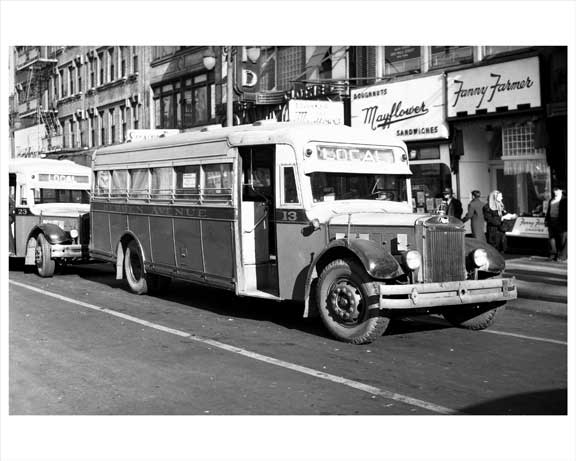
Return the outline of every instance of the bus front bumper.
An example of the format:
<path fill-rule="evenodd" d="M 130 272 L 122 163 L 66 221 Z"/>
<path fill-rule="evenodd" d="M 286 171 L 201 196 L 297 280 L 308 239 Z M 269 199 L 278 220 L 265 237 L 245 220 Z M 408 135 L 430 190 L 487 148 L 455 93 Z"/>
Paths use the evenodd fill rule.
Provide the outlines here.
<path fill-rule="evenodd" d="M 393 285 L 377 284 L 381 309 L 419 309 L 431 307 L 475 304 L 482 303 L 509 301 L 517 298 L 517 290 L 515 278 L 502 278 L 435 283 L 400 285 Z"/>
<path fill-rule="evenodd" d="M 64 258 L 66 259 L 71 258 L 88 258 L 88 249 L 87 245 L 77 244 L 52 244 L 51 247 L 51 258 Z"/>

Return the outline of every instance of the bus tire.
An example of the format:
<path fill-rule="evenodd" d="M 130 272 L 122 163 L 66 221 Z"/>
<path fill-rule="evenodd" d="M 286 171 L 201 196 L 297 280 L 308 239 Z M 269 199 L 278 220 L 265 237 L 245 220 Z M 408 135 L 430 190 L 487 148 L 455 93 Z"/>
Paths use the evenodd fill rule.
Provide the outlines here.
<path fill-rule="evenodd" d="M 317 304 L 320 316 L 324 324 L 331 334 L 342 341 L 355 344 L 365 344 L 371 342 L 383 334 L 389 324 L 390 319 L 381 315 L 379 308 L 379 300 L 369 296 L 366 287 L 372 280 L 361 265 L 353 261 L 338 259 L 328 264 L 323 270 L 319 278 L 317 292 Z"/>
<path fill-rule="evenodd" d="M 131 240 L 128 244 L 125 252 L 124 267 L 127 281 L 132 291 L 137 294 L 146 294 L 148 291 L 148 285 L 144 268 L 143 258 L 136 240 Z"/>
<path fill-rule="evenodd" d="M 443 316 L 451 325 L 470 330 L 482 330 L 491 326 L 495 321 L 500 312 L 504 309 L 505 302 L 493 302 L 491 303 L 481 303 L 464 307 L 458 307 L 444 312 Z"/>
<path fill-rule="evenodd" d="M 35 253 L 35 262 L 38 275 L 42 277 L 52 277 L 55 271 L 56 262 L 51 258 L 51 250 L 50 245 L 47 240 L 44 234 L 40 233 L 37 238 Z"/>

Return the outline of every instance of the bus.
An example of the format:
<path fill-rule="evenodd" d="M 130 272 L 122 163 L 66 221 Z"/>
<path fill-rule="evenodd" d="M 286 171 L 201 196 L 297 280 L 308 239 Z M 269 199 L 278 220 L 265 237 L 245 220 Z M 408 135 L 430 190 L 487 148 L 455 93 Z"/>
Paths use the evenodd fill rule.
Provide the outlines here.
<path fill-rule="evenodd" d="M 393 317 L 418 312 L 440 312 L 452 324 L 471 329 L 488 328 L 507 301 L 518 296 L 514 279 L 502 278 L 504 258 L 488 244 L 466 237 L 463 222 L 443 214 L 413 214 L 407 146 L 399 139 L 345 126 L 304 125 L 265 121 L 252 124 L 184 133 L 152 141 L 111 146 L 95 151 L 92 158 L 93 182 L 90 217 L 91 233 L 90 256 L 115 264 L 117 279 L 126 279 L 132 291 L 139 294 L 166 289 L 173 278 L 229 290 L 240 296 L 303 301 L 303 316 L 319 316 L 330 333 L 339 340 L 357 344 L 369 343 L 384 333 Z"/>
<path fill-rule="evenodd" d="M 91 188 L 91 169 L 68 160 L 60 160 L 40 158 L 22 158 L 9 161 L 10 239 L 9 257 L 14 258 L 24 258 L 24 266 L 33 266 L 41 277 L 52 277 L 57 266 L 65 265 L 69 262 L 88 261 L 88 240 L 89 196 Z"/>

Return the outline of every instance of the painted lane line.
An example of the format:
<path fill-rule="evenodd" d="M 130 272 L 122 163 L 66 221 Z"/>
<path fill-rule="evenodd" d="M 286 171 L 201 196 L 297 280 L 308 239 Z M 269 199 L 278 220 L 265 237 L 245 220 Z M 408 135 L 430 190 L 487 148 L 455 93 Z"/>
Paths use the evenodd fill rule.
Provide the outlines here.
<path fill-rule="evenodd" d="M 480 332 L 506 336 L 516 337 L 518 338 L 536 341 L 544 342 L 561 345 L 567 346 L 567 342 L 563 341 L 546 338 L 530 336 L 515 333 L 498 331 L 499 330 L 489 330 L 487 329 Z"/>
<path fill-rule="evenodd" d="M 563 341 L 546 338 L 531 336 L 508 332 L 496 330 L 483 329 L 472 333 L 489 333 L 503 336 L 507 336 L 530 340 L 535 341 L 544 342 L 561 345 L 567 346 L 567 342 Z M 434 325 L 445 326 L 453 328 L 448 322 L 440 319 L 432 318 L 421 319 L 411 318 L 404 318 L 403 321 L 414 323 L 428 323 Z"/>
<path fill-rule="evenodd" d="M 64 301 L 104 313 L 160 331 L 172 334 L 243 356 L 280 367 L 359 390 L 377 396 L 427 410 L 435 413 L 446 414 L 459 414 L 458 411 L 445 407 L 383 389 L 365 384 L 342 377 L 270 357 L 237 347 L 164 326 L 106 308 L 73 299 L 35 287 L 18 282 L 10 280 L 10 284 Z"/>

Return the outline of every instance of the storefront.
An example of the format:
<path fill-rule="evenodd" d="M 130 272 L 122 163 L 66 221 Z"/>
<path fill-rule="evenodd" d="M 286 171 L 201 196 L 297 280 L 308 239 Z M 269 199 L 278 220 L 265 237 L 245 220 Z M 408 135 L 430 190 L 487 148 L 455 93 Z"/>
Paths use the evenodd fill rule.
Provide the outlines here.
<path fill-rule="evenodd" d="M 398 136 L 406 142 L 410 156 L 410 166 L 413 173 L 412 180 L 413 209 L 417 212 L 433 212 L 442 200 L 442 190 L 446 187 L 452 187 L 457 195 L 458 193 L 455 177 L 451 169 L 449 130 L 445 115 L 445 102 L 444 79 L 442 73 L 430 76 L 377 85 L 351 90 L 351 126 L 378 130 Z"/>
<path fill-rule="evenodd" d="M 451 72 L 447 73 L 447 115 L 453 131 L 461 133 L 462 145 L 458 162 L 458 177 L 464 209 L 469 201 L 469 193 L 476 189 L 481 191 L 482 199 L 485 203 L 491 190 L 501 190 L 506 209 L 523 217 L 540 218 L 544 216 L 551 189 L 549 166 L 547 162 L 545 136 L 545 121 L 542 109 L 539 61 L 537 56 L 525 58 Z M 546 237 L 546 232 L 525 232 L 531 237 Z M 522 226 L 515 230 L 515 236 L 522 236 Z"/>

